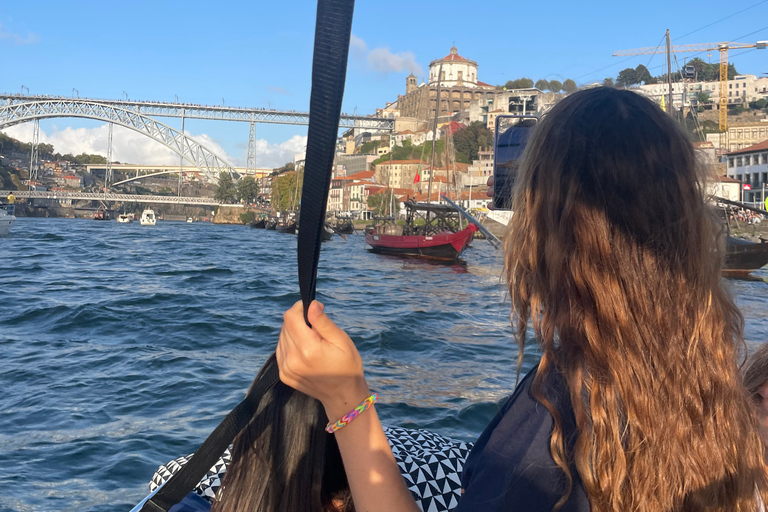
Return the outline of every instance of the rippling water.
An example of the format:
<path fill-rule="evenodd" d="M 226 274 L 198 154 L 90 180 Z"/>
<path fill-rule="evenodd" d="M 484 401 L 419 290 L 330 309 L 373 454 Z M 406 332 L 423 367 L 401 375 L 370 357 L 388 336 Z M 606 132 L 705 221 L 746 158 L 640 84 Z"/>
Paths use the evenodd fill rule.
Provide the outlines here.
<path fill-rule="evenodd" d="M 4 350 L 0 372 L 0 511 L 101 511 L 128 510 L 147 493 L 147 482 L 158 465 L 193 450 L 240 399 L 276 343 L 283 311 L 299 300 L 296 267 L 296 237 L 238 226 L 161 222 L 155 227 L 80 220 L 19 218 L 8 238 L 0 238 L 0 346 Z M 486 242 L 478 241 L 465 254 L 463 264 L 438 265 L 371 254 L 360 235 L 323 244 L 317 295 L 328 312 L 352 337 L 363 355 L 371 387 L 381 392 L 380 414 L 387 424 L 427 428 L 458 438 L 474 440 L 514 385 L 517 350 L 509 335 L 509 306 L 500 285 L 501 257 Z M 751 344 L 768 341 L 768 271 L 762 270 L 755 281 L 729 281 L 747 320 L 746 336 Z M 537 358 L 528 350 L 524 367 L 529 368 Z"/>

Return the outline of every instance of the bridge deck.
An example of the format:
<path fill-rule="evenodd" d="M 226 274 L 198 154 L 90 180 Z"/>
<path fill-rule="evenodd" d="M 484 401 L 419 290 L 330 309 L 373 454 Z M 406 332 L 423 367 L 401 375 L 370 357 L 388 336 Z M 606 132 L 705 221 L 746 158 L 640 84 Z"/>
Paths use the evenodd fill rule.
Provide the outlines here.
<path fill-rule="evenodd" d="M 0 190 L 0 198 L 5 198 L 12 192 L 16 198 L 37 199 L 66 200 L 99 200 L 107 202 L 157 203 L 160 204 L 182 204 L 200 206 L 216 206 L 222 204 L 210 197 L 187 197 L 119 194 L 111 193 L 107 194 L 99 193 L 77 192 L 47 191 L 18 191 Z M 242 207 L 242 205 L 229 205 L 227 206 Z"/>

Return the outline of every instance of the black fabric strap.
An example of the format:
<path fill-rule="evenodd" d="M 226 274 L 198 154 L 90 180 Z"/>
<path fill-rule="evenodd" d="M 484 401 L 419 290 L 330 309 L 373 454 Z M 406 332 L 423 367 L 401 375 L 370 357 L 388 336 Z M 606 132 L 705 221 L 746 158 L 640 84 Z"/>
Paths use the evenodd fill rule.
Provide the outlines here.
<path fill-rule="evenodd" d="M 354 4 L 354 0 L 319 0 L 318 4 L 313 63 L 310 115 L 298 242 L 298 269 L 300 289 L 306 315 L 309 304 L 314 299 L 322 231 L 330 183 L 344 87 Z M 139 512 L 166 512 L 192 491 L 238 434 L 251 420 L 263 395 L 279 381 L 277 366 L 273 365 L 242 402 L 236 406 L 209 436 L 184 467 L 176 474 L 151 498 L 143 506 Z"/>
<path fill-rule="evenodd" d="M 315 296 L 316 280 L 322 233 L 332 172 L 346 73 L 354 0 L 321 1 L 318 5 L 312 76 L 312 90 L 310 104 L 310 116 L 301 205 L 301 213 L 298 237 L 298 265 L 299 283 L 306 321 L 309 305 Z"/>

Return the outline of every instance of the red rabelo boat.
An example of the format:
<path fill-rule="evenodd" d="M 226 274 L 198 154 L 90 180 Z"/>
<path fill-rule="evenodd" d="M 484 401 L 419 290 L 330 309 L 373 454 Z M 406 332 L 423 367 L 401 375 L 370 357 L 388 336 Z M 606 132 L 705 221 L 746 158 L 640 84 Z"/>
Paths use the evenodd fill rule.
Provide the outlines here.
<path fill-rule="evenodd" d="M 473 224 L 462 227 L 462 220 L 456 209 L 448 205 L 435 203 L 416 203 L 410 200 L 403 203 L 407 212 L 405 225 L 398 225 L 392 222 L 392 217 L 375 218 L 373 226 L 366 231 L 366 241 L 371 247 L 373 252 L 379 253 L 449 261 L 455 261 L 469 245 L 478 228 Z M 424 224 L 417 225 L 416 219 L 424 219 Z"/>

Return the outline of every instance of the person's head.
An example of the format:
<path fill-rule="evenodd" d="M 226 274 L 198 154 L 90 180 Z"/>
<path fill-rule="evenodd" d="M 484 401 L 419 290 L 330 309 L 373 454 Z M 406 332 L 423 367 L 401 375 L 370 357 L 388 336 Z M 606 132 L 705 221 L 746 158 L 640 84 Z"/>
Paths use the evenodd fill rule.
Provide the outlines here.
<path fill-rule="evenodd" d="M 512 219 L 506 242 L 508 280 L 521 359 L 529 324 L 544 352 L 533 388 L 534 396 L 552 412 L 557 424 L 550 443 L 554 458 L 570 479 L 566 460 L 573 460 L 594 510 L 753 510 L 755 489 L 765 492 L 766 481 L 754 419 L 738 375 L 737 356 L 743 320 L 719 281 L 723 257 L 722 230 L 704 200 L 704 187 L 691 144 L 672 119 L 649 100 L 633 92 L 609 88 L 595 88 L 574 93 L 553 107 L 537 126 L 526 149 L 515 186 Z M 566 454 L 558 414 L 542 394 L 541 383 L 554 366 L 563 374 L 568 384 L 579 431 L 573 454 Z"/>
<path fill-rule="evenodd" d="M 768 445 L 768 343 L 764 343 L 749 358 L 744 369 L 744 384 L 752 400 L 757 408 L 760 420 L 761 428 L 761 434 L 766 445 Z"/>
<path fill-rule="evenodd" d="M 231 452 L 231 461 L 222 482 L 222 487 L 212 508 L 212 512 L 353 512 L 346 475 L 335 438 L 324 431 L 328 419 L 320 402 L 279 382 L 264 395 L 252 420 L 235 439 Z M 257 376 L 252 387 L 263 378 L 268 368 L 277 364 L 274 354 L 265 364 Z"/>

